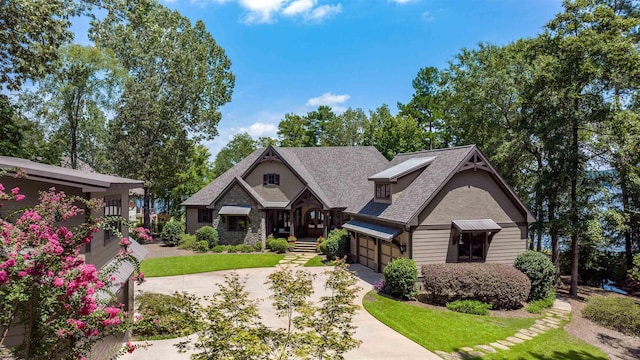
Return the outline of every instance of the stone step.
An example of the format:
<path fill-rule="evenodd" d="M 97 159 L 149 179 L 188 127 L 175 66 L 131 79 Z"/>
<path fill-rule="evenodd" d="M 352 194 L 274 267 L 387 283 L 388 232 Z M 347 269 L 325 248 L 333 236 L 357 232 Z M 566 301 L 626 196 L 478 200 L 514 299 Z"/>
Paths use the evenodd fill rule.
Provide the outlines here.
<path fill-rule="evenodd" d="M 295 252 L 317 252 L 315 242 L 311 242 L 297 241 L 293 250 Z"/>

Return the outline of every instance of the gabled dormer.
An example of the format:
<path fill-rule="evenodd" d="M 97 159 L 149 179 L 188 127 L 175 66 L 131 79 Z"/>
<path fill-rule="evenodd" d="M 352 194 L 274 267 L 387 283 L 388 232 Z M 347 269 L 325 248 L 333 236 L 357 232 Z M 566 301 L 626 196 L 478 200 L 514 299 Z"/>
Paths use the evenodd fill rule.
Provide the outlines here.
<path fill-rule="evenodd" d="M 404 190 L 421 172 L 425 168 L 437 158 L 432 156 L 430 157 L 419 157 L 411 158 L 371 176 L 367 179 L 374 182 L 374 201 L 381 203 L 392 203 L 394 197 Z"/>

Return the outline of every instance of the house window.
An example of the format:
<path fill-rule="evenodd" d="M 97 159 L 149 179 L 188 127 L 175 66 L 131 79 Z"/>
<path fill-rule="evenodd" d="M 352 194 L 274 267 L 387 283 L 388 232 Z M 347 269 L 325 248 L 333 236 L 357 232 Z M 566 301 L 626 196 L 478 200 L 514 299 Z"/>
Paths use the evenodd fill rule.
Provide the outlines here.
<path fill-rule="evenodd" d="M 267 174 L 264 174 L 263 177 L 263 185 L 279 185 L 280 183 L 280 179 L 279 174 L 271 173 Z"/>
<path fill-rule="evenodd" d="M 246 231 L 247 229 L 247 217 L 245 216 L 228 216 L 227 219 L 227 230 L 230 231 Z"/>
<path fill-rule="evenodd" d="M 460 262 L 477 262 L 485 260 L 485 256 L 486 232 L 469 232 L 460 234 L 458 260 Z"/>
<path fill-rule="evenodd" d="M 211 211 L 212 210 L 206 209 L 198 209 L 198 223 L 210 223 L 212 222 Z"/>
<path fill-rule="evenodd" d="M 391 189 L 391 185 L 389 184 L 376 184 L 375 187 L 376 192 L 374 196 L 378 199 L 390 199 Z"/>
<path fill-rule="evenodd" d="M 117 237 L 121 235 L 122 227 L 122 222 L 116 219 L 122 216 L 122 199 L 120 195 L 116 195 L 112 196 L 106 196 L 104 199 L 104 215 L 106 222 L 105 221 L 104 240 L 104 245 L 105 245 L 112 240 Z"/>

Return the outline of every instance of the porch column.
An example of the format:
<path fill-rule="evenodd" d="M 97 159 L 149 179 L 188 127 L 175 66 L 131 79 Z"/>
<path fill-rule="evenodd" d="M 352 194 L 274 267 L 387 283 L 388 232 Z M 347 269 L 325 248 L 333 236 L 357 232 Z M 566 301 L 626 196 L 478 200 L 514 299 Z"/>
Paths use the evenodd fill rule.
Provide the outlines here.
<path fill-rule="evenodd" d="M 331 220 L 329 214 L 330 216 L 330 211 L 323 211 L 324 215 L 323 231 L 323 237 L 326 239 L 328 236 L 328 229 L 330 225 L 329 225 Z"/>
<path fill-rule="evenodd" d="M 290 211 L 290 236 L 295 236 L 295 232 L 296 222 L 294 218 L 294 211 L 292 208 Z"/>

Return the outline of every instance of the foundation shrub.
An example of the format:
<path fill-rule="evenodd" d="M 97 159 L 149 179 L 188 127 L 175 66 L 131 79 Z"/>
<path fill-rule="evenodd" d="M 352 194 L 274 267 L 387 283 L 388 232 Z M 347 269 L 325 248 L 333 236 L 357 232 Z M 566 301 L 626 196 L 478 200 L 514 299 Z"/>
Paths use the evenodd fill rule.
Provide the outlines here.
<path fill-rule="evenodd" d="M 289 247 L 289 244 L 286 239 L 276 239 L 271 241 L 271 250 L 274 252 L 282 254 L 282 253 L 286 253 Z"/>
<path fill-rule="evenodd" d="M 210 226 L 205 226 L 198 229 L 195 234 L 197 241 L 206 241 L 208 244 L 208 248 L 212 248 L 218 245 L 218 234 L 217 230 Z"/>
<path fill-rule="evenodd" d="M 253 246 L 254 250 L 257 252 L 262 252 L 263 248 L 263 243 L 261 242 L 256 242 Z"/>
<path fill-rule="evenodd" d="M 349 251 L 349 237 L 347 229 L 335 229 L 330 232 L 326 241 L 326 255 L 328 260 L 332 261 L 336 259 L 342 259 Z"/>
<path fill-rule="evenodd" d="M 271 243 L 271 242 L 276 239 L 272 236 L 274 235 L 269 235 L 266 240 L 265 243 L 265 248 L 268 250 L 272 250 Z"/>
<path fill-rule="evenodd" d="M 203 253 L 207 252 L 209 249 L 209 244 L 207 241 L 203 240 L 202 241 L 198 241 L 196 242 L 194 247 L 194 251 L 198 252 Z"/>
<path fill-rule="evenodd" d="M 422 266 L 422 274 L 424 278 L 424 285 L 428 301 L 437 305 L 441 305 L 458 300 L 476 300 L 490 304 L 493 309 L 516 309 L 521 307 L 523 302 L 528 298 L 531 284 L 528 277 L 511 265 L 505 264 L 458 263 L 456 264 L 431 264 Z"/>
<path fill-rule="evenodd" d="M 240 249 L 235 245 L 227 245 L 226 250 L 229 253 L 235 253 L 239 252 Z"/>
<path fill-rule="evenodd" d="M 227 250 L 227 246 L 223 245 L 215 245 L 211 250 L 212 252 L 217 253 L 221 253 Z"/>
<path fill-rule="evenodd" d="M 241 244 L 236 246 L 237 251 L 243 253 L 251 253 L 255 250 L 253 246 L 246 244 Z"/>
<path fill-rule="evenodd" d="M 417 268 L 414 260 L 407 258 L 399 258 L 390 262 L 385 268 L 383 273 L 384 277 L 384 285 L 385 293 L 396 297 L 408 299 L 414 297 L 417 292 L 416 288 L 417 274 Z"/>
<path fill-rule="evenodd" d="M 514 262 L 514 266 L 528 277 L 531 283 L 531 287 L 528 300 L 529 302 L 544 299 L 548 296 L 550 291 L 552 290 L 555 279 L 555 267 L 548 256 L 540 252 L 532 251 L 527 251 L 517 256 Z"/>
<path fill-rule="evenodd" d="M 164 226 L 160 236 L 165 245 L 170 246 L 177 246 L 181 237 L 184 233 L 184 228 L 182 223 L 177 221 L 168 221 Z"/>
<path fill-rule="evenodd" d="M 446 304 L 447 309 L 457 312 L 478 315 L 488 315 L 491 305 L 480 301 L 474 300 L 455 300 L 457 301 L 450 302 Z"/>
<path fill-rule="evenodd" d="M 587 304 L 582 311 L 583 316 L 603 326 L 629 335 L 640 336 L 640 305 L 634 300 L 630 298 L 618 296 L 608 296 L 604 297 L 594 296 L 588 300 Z"/>
<path fill-rule="evenodd" d="M 182 234 L 178 243 L 178 247 L 179 249 L 188 250 L 193 250 L 196 243 L 196 236 L 191 234 Z"/>
<path fill-rule="evenodd" d="M 326 255 L 327 251 L 327 242 L 326 240 L 322 242 L 321 242 L 318 247 L 318 250 L 321 254 Z"/>

